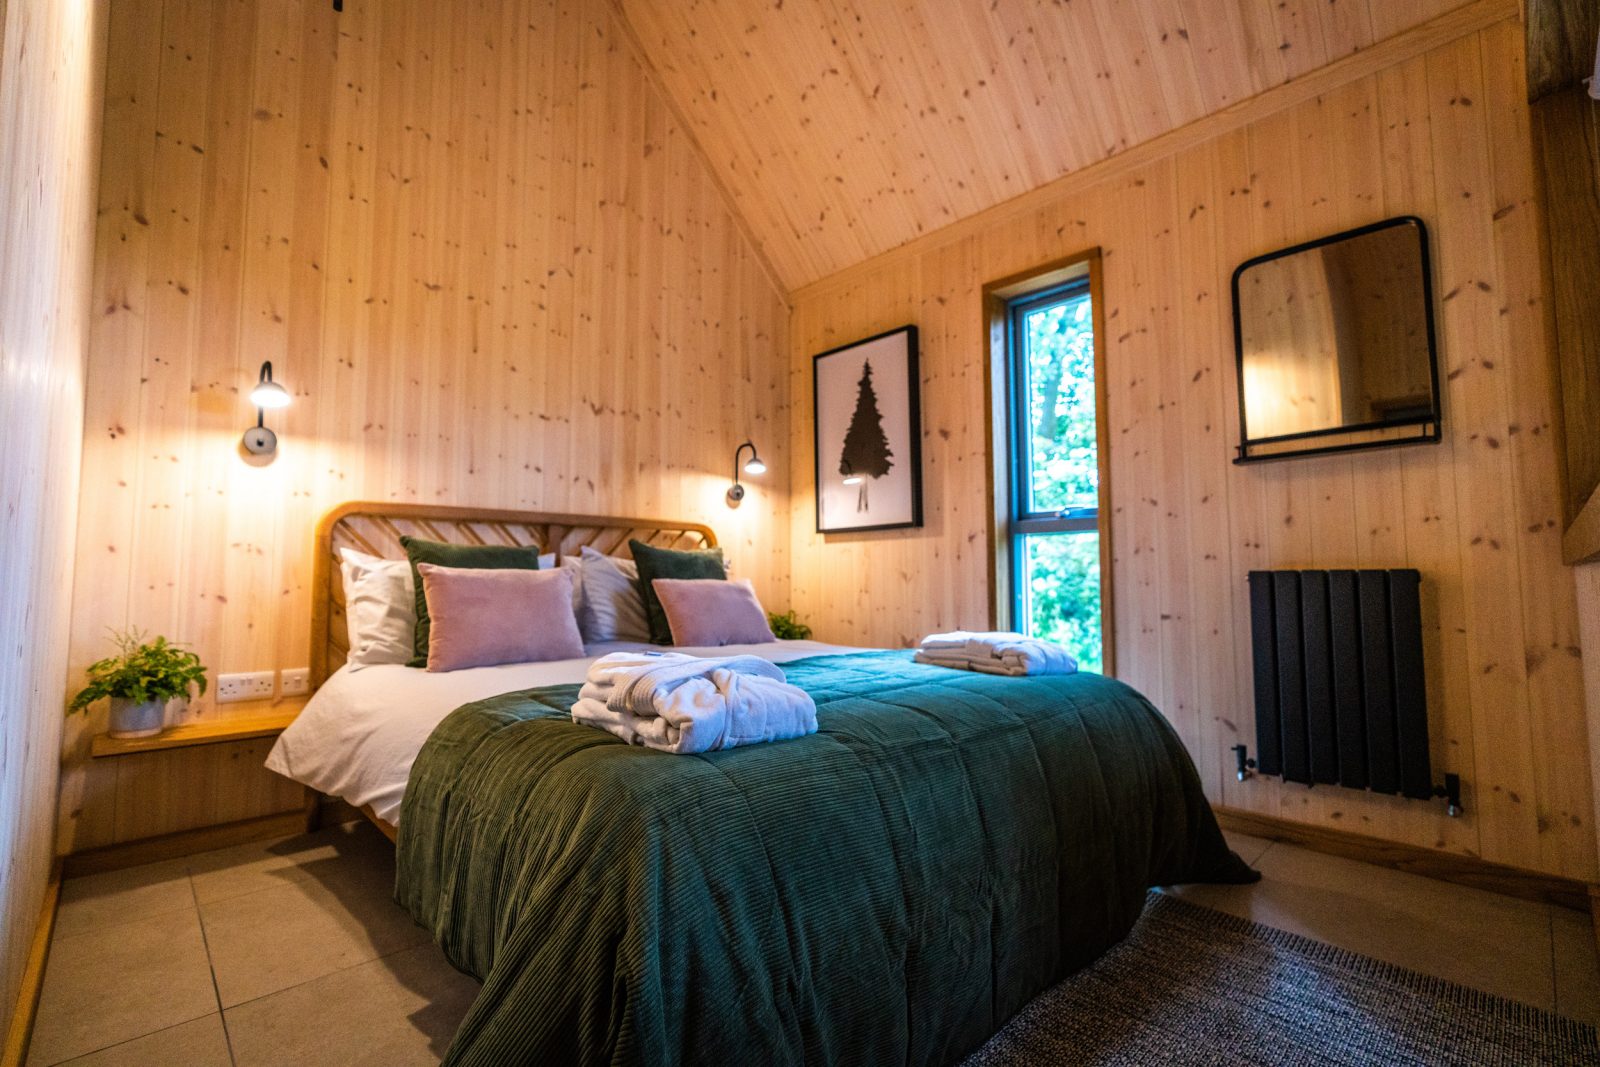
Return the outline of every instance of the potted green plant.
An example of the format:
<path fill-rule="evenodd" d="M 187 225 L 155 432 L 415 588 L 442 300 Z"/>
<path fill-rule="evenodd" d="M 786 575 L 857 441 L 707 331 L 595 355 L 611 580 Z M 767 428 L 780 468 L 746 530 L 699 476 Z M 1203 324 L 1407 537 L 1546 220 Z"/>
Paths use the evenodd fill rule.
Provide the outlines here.
<path fill-rule="evenodd" d="M 811 638 L 812 629 L 799 620 L 795 611 L 791 610 L 783 613 L 768 613 L 769 624 L 775 636 L 781 640 L 801 640 Z"/>
<path fill-rule="evenodd" d="M 89 684 L 73 698 L 68 707 L 68 714 L 79 711 L 103 697 L 110 700 L 110 737 L 137 738 L 158 735 L 163 728 L 166 702 L 189 695 L 194 686 L 202 696 L 207 688 L 206 669 L 196 654 L 159 636 L 147 642 L 140 631 L 112 632 L 120 654 L 95 662 L 88 669 Z"/>

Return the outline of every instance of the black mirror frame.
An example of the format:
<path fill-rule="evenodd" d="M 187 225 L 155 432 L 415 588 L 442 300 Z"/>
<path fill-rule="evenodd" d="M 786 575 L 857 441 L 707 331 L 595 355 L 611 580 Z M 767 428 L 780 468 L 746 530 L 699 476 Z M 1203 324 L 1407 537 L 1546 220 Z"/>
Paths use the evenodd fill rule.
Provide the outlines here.
<path fill-rule="evenodd" d="M 1254 257 L 1236 267 L 1231 281 L 1239 428 L 1236 464 L 1428 443 L 1437 444 L 1442 440 L 1443 411 L 1433 293 L 1431 260 L 1427 226 L 1418 215 L 1401 215 Z M 1248 435 L 1244 383 L 1244 357 L 1240 303 L 1240 278 L 1247 269 L 1277 259 L 1397 226 L 1414 226 L 1418 236 L 1432 400 L 1429 415 L 1307 431 L 1252 440 Z M 1410 436 L 1330 444 L 1252 455 L 1250 449 L 1255 446 L 1346 435 L 1405 426 L 1421 426 L 1421 432 Z"/>

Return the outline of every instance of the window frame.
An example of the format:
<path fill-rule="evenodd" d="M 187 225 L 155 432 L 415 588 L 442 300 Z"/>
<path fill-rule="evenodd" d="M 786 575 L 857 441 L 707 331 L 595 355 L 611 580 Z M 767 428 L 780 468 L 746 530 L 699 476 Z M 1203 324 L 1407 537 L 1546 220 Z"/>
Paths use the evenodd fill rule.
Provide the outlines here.
<path fill-rule="evenodd" d="M 1032 494 L 1032 451 L 1027 442 L 1032 423 L 1029 419 L 1026 347 L 1024 330 L 1026 317 L 1034 311 L 1083 296 L 1089 297 L 1092 311 L 1094 300 L 1086 277 L 1007 300 L 1007 367 L 1008 449 L 1010 477 L 1010 525 L 1013 538 L 1026 533 L 1077 532 L 1098 527 L 1099 494 L 1094 509 L 1060 509 L 1054 512 L 1029 510 L 1027 506 Z M 1093 511 L 1092 515 L 1065 515 L 1069 511 Z M 1096 423 L 1098 439 L 1099 400 L 1096 396 Z"/>
<path fill-rule="evenodd" d="M 1115 672 L 1109 443 L 1105 347 L 1105 330 L 1099 249 L 1093 249 L 984 285 L 985 324 L 990 343 L 989 416 L 992 451 L 990 477 L 991 621 L 998 628 L 1020 629 L 1024 563 L 1023 538 L 1031 535 L 1097 532 L 1100 563 L 1102 662 L 1106 676 Z M 1093 515 L 1027 511 L 1031 484 L 1031 455 L 1027 435 L 1025 337 L 1020 325 L 1028 312 L 1080 294 L 1089 296 L 1094 340 L 1096 443 L 1099 488 L 1097 505 Z"/>

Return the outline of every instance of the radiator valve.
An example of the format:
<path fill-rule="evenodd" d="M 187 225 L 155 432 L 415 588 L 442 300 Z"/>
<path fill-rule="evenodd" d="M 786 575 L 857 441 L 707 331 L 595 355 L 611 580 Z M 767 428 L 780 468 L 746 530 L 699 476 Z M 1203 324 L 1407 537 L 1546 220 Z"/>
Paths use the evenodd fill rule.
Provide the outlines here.
<path fill-rule="evenodd" d="M 1247 746 L 1243 744 L 1233 746 L 1237 767 L 1236 772 L 1237 780 L 1242 782 L 1253 776 L 1254 769 L 1257 765 L 1256 760 L 1247 758 Z"/>
<path fill-rule="evenodd" d="M 1444 785 L 1435 787 L 1434 792 L 1435 797 L 1444 797 L 1447 801 L 1447 815 L 1451 817 L 1460 817 L 1464 812 L 1464 806 L 1462 800 L 1460 775 L 1448 772 L 1444 777 Z"/>

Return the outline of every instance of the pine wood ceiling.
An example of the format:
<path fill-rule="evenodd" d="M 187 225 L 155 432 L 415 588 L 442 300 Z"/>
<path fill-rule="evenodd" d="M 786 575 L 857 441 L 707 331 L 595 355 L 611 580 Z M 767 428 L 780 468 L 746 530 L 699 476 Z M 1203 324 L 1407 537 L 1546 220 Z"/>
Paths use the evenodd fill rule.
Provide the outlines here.
<path fill-rule="evenodd" d="M 1463 4 L 1459 0 L 615 0 L 784 283 L 792 290 L 1326 64 Z"/>

